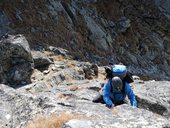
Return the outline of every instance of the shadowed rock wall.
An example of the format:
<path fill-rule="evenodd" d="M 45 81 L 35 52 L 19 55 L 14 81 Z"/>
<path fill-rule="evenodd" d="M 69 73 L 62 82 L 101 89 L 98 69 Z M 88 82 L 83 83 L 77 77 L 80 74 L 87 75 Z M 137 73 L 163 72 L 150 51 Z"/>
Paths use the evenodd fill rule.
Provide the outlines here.
<path fill-rule="evenodd" d="M 95 0 L 91 1 L 87 0 L 55 0 L 43 1 L 38 0 L 34 1 L 18 0 L 9 1 L 7 0 L 0 3 L 1 29 L 1 35 L 7 32 L 10 33 L 20 33 L 24 34 L 30 43 L 31 48 L 38 50 L 48 49 L 49 46 L 61 47 L 70 51 L 76 60 L 85 60 L 101 64 L 108 64 L 108 61 L 115 63 L 121 62 L 129 66 L 133 73 L 142 76 L 146 79 L 162 79 L 169 80 L 170 74 L 167 69 L 170 69 L 170 36 L 169 29 L 170 31 L 169 18 L 169 4 L 168 0 L 163 1 L 159 0 L 148 0 L 150 1 L 142 0 Z"/>

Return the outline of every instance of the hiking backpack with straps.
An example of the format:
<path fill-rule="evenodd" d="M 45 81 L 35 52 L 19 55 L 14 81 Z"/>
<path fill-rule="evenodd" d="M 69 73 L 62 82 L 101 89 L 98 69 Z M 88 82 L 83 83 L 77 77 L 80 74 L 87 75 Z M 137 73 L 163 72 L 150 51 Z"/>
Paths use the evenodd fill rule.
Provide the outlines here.
<path fill-rule="evenodd" d="M 132 73 L 128 71 L 126 66 L 121 64 L 117 64 L 119 65 L 110 65 L 105 67 L 106 77 L 107 79 L 111 79 L 115 76 L 117 76 L 121 78 L 123 82 L 127 82 L 130 83 L 134 82 L 132 77 Z"/>

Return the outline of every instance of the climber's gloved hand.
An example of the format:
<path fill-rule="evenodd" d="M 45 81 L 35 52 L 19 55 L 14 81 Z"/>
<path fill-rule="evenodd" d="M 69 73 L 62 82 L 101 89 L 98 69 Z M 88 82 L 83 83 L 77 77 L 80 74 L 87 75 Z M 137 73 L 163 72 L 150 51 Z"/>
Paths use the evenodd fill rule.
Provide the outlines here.
<path fill-rule="evenodd" d="M 136 106 L 132 106 L 132 108 L 138 108 Z"/>
<path fill-rule="evenodd" d="M 111 106 L 107 105 L 106 106 L 111 109 L 115 107 L 115 105 L 113 104 L 109 105 Z"/>

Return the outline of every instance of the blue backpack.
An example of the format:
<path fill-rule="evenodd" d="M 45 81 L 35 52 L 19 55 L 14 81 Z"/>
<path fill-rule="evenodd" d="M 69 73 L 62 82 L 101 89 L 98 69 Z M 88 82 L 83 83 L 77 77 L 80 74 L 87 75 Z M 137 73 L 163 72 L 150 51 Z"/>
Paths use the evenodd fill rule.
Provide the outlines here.
<path fill-rule="evenodd" d="M 110 65 L 105 67 L 106 77 L 107 79 L 111 79 L 115 76 L 117 76 L 121 78 L 123 82 L 127 82 L 130 83 L 134 82 L 132 77 L 132 73 L 131 73 L 128 71 L 126 66 L 121 64 L 117 64 L 115 65 Z"/>

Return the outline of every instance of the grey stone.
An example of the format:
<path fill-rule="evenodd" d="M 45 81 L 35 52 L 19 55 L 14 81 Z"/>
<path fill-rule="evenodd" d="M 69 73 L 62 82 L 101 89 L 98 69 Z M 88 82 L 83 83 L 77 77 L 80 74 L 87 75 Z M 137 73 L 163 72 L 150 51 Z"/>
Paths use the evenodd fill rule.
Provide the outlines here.
<path fill-rule="evenodd" d="M 25 81 L 26 83 L 30 83 L 30 76 L 31 76 L 34 65 L 31 53 L 28 42 L 24 36 L 20 35 L 12 36 L 13 35 L 8 35 L 8 36 L 0 41 L 0 54 L 1 56 L 0 61 L 1 65 L 0 80 L 2 82 L 3 82 L 13 85 L 11 84 L 17 85 L 21 84 L 21 82 Z"/>
<path fill-rule="evenodd" d="M 126 17 L 121 17 L 118 21 L 117 25 L 117 29 L 118 33 L 121 33 L 126 32 L 127 29 L 131 26 L 130 21 L 131 20 Z"/>
<path fill-rule="evenodd" d="M 108 51 L 111 45 L 112 44 L 109 44 L 113 42 L 106 42 L 108 41 L 112 41 L 110 40 L 108 40 L 106 41 L 107 35 L 102 29 L 101 26 L 98 25 L 91 17 L 85 16 L 84 17 L 85 21 L 87 25 L 88 30 L 90 31 L 90 36 L 89 34 L 90 39 L 95 46 L 101 50 Z"/>
<path fill-rule="evenodd" d="M 84 67 L 83 68 L 85 75 L 86 80 L 87 79 L 91 79 L 98 76 L 98 66 L 95 64 L 85 63 Z"/>
<path fill-rule="evenodd" d="M 64 128 L 83 128 L 87 127 L 90 128 L 94 128 L 90 125 L 93 123 L 87 120 L 70 120 L 70 121 L 66 123 L 63 127 Z"/>
<path fill-rule="evenodd" d="M 48 65 L 53 64 L 52 60 L 49 59 L 46 55 L 41 52 L 37 51 L 33 51 L 32 53 L 31 51 L 34 62 L 35 68 L 41 68 L 46 66 L 50 66 Z"/>
<path fill-rule="evenodd" d="M 170 88 L 169 84 L 170 84 L 168 81 L 148 81 L 143 83 L 133 83 L 134 88 L 134 92 L 137 97 L 138 101 L 138 106 L 141 108 L 147 109 L 154 112 L 167 117 L 170 118 L 170 96 L 169 91 L 170 93 Z"/>
<path fill-rule="evenodd" d="M 68 56 L 69 54 L 69 53 L 66 49 L 53 47 L 54 46 L 51 46 L 48 48 L 56 54 L 63 55 L 64 56 Z"/>
<path fill-rule="evenodd" d="M 170 4 L 169 0 L 163 0 L 165 1 L 158 0 L 154 0 L 155 3 L 163 14 L 166 16 L 167 16 L 167 17 L 170 21 Z"/>
<path fill-rule="evenodd" d="M 4 13 L 3 11 L 0 11 L 0 37 L 9 32 L 9 31 L 13 31 L 12 30 L 9 26 L 10 22 L 8 18 Z"/>
<path fill-rule="evenodd" d="M 64 10 L 64 9 L 61 3 L 57 1 L 51 0 L 50 0 L 48 6 L 47 6 L 49 10 L 50 13 L 54 16 L 58 16 L 58 12 L 60 12 Z"/>

